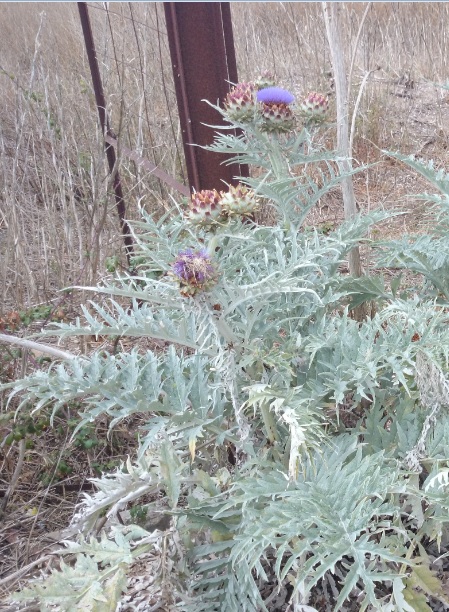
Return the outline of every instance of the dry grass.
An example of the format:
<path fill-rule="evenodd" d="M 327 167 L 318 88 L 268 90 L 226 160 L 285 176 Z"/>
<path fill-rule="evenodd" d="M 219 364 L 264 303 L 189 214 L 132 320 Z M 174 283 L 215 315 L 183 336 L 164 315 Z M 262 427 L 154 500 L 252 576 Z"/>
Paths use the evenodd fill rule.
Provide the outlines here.
<path fill-rule="evenodd" d="M 101 138 L 76 6 L 72 4 L 29 5 L 31 17 L 23 5 L 10 4 L 1 14 L 0 21 L 4 36 L 0 44 L 7 47 L 7 53 L 2 53 L 1 76 L 2 92 L 0 144 L 1 176 L 4 187 L 1 203 L 0 253 L 4 262 L 1 273 L 4 290 L 0 307 L 0 316 L 12 308 L 21 308 L 50 300 L 60 288 L 73 284 L 92 284 L 104 270 L 104 257 L 121 253 L 121 244 Z M 176 119 L 173 115 L 174 101 L 170 67 L 165 32 L 154 32 L 164 26 L 162 7 L 153 5 L 143 6 L 113 5 L 112 14 L 91 9 L 92 19 L 112 124 L 122 135 L 124 144 L 177 176 L 183 169 L 177 153 Z M 127 160 L 120 170 L 130 217 L 136 216 L 137 202 L 153 207 L 167 197 L 167 188 Z M 25 49 L 19 48 L 22 37 L 26 40 Z"/>
<path fill-rule="evenodd" d="M 41 303 L 63 304 L 63 314 L 76 314 L 77 303 L 57 291 L 72 284 L 94 284 L 105 272 L 105 257 L 124 254 L 108 177 L 76 3 L 39 3 L 31 4 L 3 3 L 0 15 L 0 179 L 3 188 L 0 197 L 0 279 L 3 289 L 0 299 L 0 318 Z M 447 161 L 449 98 L 431 83 L 447 81 L 449 4 L 445 3 L 373 3 L 367 16 L 354 59 L 351 95 L 353 105 L 365 75 L 369 73 L 355 125 L 354 156 L 359 163 L 379 162 L 383 148 L 419 154 L 443 164 Z M 122 135 L 123 143 L 182 180 L 184 171 L 173 84 L 162 5 L 154 3 L 111 3 L 109 14 L 102 3 L 93 3 L 90 10 L 112 125 Z M 274 70 L 281 82 L 300 96 L 313 89 L 332 93 L 329 57 L 320 3 L 236 3 L 231 4 L 240 79 L 250 79 L 263 69 Z M 40 539 L 39 524 L 62 527 L 70 515 L 84 479 L 92 474 L 93 454 L 77 452 L 74 479 L 78 489 L 66 497 L 38 484 L 44 456 L 59 448 L 67 450 L 63 439 L 48 433 L 37 441 L 37 448 L 27 452 L 24 470 L 10 505 L 10 515 L 1 532 L 0 553 L 7 561 L 3 571 L 10 574 L 46 550 L 47 543 Z M 410 209 L 414 212 L 383 227 L 385 236 L 421 228 L 426 211 L 406 198 L 407 194 L 424 191 L 424 184 L 397 164 L 384 160 L 356 177 L 355 188 L 360 209 L 367 211 L 377 207 Z M 129 160 L 123 159 L 120 167 L 130 219 L 136 216 L 138 203 L 154 210 L 166 206 L 170 195 L 167 188 Z M 345 3 L 342 10 L 343 32 L 350 63 L 366 3 Z M 11 481 L 18 450 L 3 444 L 12 424 L 0 421 L 1 489 Z M 311 215 L 310 224 L 338 224 L 343 217 L 339 192 L 334 193 Z M 0 378 L 10 379 L 23 373 L 25 365 L 2 349 L 0 356 Z"/>
<path fill-rule="evenodd" d="M 3 5 L 0 17 L 1 39 L 0 173 L 4 188 L 0 201 L 0 254 L 2 258 L 0 314 L 54 299 L 58 289 L 73 284 L 91 284 L 103 273 L 105 257 L 123 253 L 104 156 L 76 4 L 40 3 L 28 5 L 12 3 Z M 425 80 L 444 82 L 447 74 L 447 34 L 445 30 L 449 9 L 446 3 L 373 3 L 367 15 L 354 58 L 352 76 L 352 99 L 354 103 L 364 75 L 372 70 L 363 93 L 355 128 L 355 158 L 365 163 L 379 160 L 378 148 L 388 147 L 414 152 L 421 150 L 427 141 L 437 138 L 439 144 L 446 146 L 445 100 L 436 89 L 423 98 L 417 86 Z M 182 180 L 183 166 L 170 62 L 162 6 L 156 3 L 112 4 L 108 13 L 101 3 L 92 3 L 90 11 L 112 123 L 127 145 Z M 309 90 L 332 91 L 329 59 L 320 3 L 236 3 L 231 4 L 240 78 L 249 79 L 262 69 L 275 70 L 281 82 L 301 96 Z M 129 218 L 135 217 L 138 201 L 153 209 L 162 206 L 169 194 L 165 186 L 125 158 L 121 167 Z M 345 3 L 341 11 L 349 64 L 366 3 Z M 381 170 L 375 167 L 369 177 L 370 205 L 385 197 L 376 190 Z"/>
<path fill-rule="evenodd" d="M 0 17 L 1 39 L 0 173 L 4 187 L 0 202 L 0 254 L 2 258 L 0 315 L 54 299 L 58 289 L 73 284 L 92 284 L 103 273 L 105 257 L 123 253 L 107 171 L 76 4 L 42 3 L 27 5 L 12 3 L 3 5 Z M 379 160 L 378 148 L 388 147 L 413 152 L 421 151 L 427 141 L 437 138 L 441 146 L 447 142 L 444 99 L 436 89 L 423 97 L 418 87 L 425 80 L 444 82 L 447 71 L 447 34 L 445 30 L 449 9 L 446 3 L 373 3 L 367 15 L 354 58 L 352 76 L 352 102 L 356 97 L 365 73 L 373 71 L 366 82 L 355 127 L 355 158 L 363 163 Z M 162 6 L 156 3 L 112 4 L 108 13 L 101 3 L 92 3 L 90 11 L 112 123 L 127 145 L 182 180 L 183 166 L 169 54 Z M 274 69 L 281 82 L 301 96 L 309 90 L 332 91 L 329 59 L 320 3 L 236 3 L 231 4 L 240 78 L 249 79 L 262 69 Z M 153 209 L 164 205 L 169 195 L 165 186 L 124 158 L 121 169 L 129 217 L 135 217 L 138 201 Z M 349 64 L 352 56 L 365 3 L 343 3 L 342 20 Z M 372 170 L 368 180 L 370 206 L 386 197 L 375 190 L 381 176 L 379 167 Z"/>

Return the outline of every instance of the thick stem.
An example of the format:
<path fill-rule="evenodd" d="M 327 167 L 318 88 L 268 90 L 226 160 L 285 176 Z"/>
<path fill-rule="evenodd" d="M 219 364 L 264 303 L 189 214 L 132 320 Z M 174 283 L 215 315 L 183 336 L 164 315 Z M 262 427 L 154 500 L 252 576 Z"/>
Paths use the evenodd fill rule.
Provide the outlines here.
<path fill-rule="evenodd" d="M 279 440 L 279 434 L 276 422 L 270 409 L 270 404 L 266 401 L 261 401 L 260 404 L 260 410 L 261 414 L 264 424 L 267 437 L 271 444 L 273 444 Z"/>

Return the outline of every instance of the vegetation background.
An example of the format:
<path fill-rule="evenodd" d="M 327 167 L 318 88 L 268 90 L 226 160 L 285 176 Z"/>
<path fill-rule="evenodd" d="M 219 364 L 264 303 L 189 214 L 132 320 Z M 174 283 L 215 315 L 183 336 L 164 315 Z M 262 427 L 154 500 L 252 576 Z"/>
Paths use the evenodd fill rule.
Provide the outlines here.
<path fill-rule="evenodd" d="M 0 196 L 0 236 L 1 276 L 0 317 L 55 299 L 57 289 L 74 284 L 91 283 L 105 271 L 105 259 L 123 255 L 109 184 L 94 99 L 76 3 L 3 3 L 0 10 L 1 43 L 0 167 L 2 190 Z M 449 10 L 446 3 L 390 3 L 342 3 L 341 19 L 348 64 L 352 64 L 351 97 L 353 105 L 366 78 L 355 123 L 354 154 L 357 161 L 369 163 L 380 159 L 379 147 L 435 156 L 446 156 L 448 97 L 432 84 L 446 82 L 448 71 L 448 34 L 445 28 Z M 121 134 L 124 143 L 180 179 L 184 177 L 182 150 L 162 4 L 154 3 L 112 3 L 106 11 L 104 3 L 91 3 L 90 12 L 113 129 Z M 262 70 L 274 70 L 280 82 L 300 97 L 314 90 L 332 93 L 331 67 L 320 3 L 235 3 L 231 6 L 240 81 L 252 78 Z M 168 194 L 166 187 L 125 157 L 121 165 L 129 217 L 134 217 L 137 202 L 142 200 L 148 209 L 165 208 Z M 377 166 L 359 180 L 359 205 L 367 207 L 398 205 L 390 199 L 393 188 L 397 200 L 397 182 L 408 183 L 408 179 L 394 174 L 385 182 L 385 167 Z M 368 11 L 360 33 L 359 29 L 364 12 Z"/>
<path fill-rule="evenodd" d="M 91 285 L 124 263 L 122 243 L 117 223 L 76 4 L 40 3 L 33 4 L 5 3 L 0 6 L 0 259 L 0 325 L 7 331 L 28 335 L 51 319 L 69 320 L 79 314 L 79 304 L 87 299 L 81 294 L 58 293 L 69 285 Z M 449 5 L 442 3 L 343 3 L 341 18 L 348 62 L 351 67 L 351 105 L 361 96 L 354 124 L 354 158 L 361 163 L 380 162 L 356 177 L 356 191 L 359 208 L 366 211 L 376 208 L 407 208 L 413 211 L 383 227 L 384 236 L 401 234 L 404 230 L 424 228 L 430 222 L 422 203 L 411 202 L 404 196 L 423 191 L 423 183 L 398 164 L 381 158 L 381 148 L 418 154 L 444 165 L 447 161 L 449 98 L 436 84 L 447 82 Z M 162 4 L 155 3 L 93 3 L 89 5 L 113 129 L 122 135 L 123 143 L 182 180 L 185 173 Z M 65 526 L 87 478 L 116 463 L 136 441 L 124 428 L 107 441 L 101 424 L 79 433 L 70 452 L 65 444 L 70 434 L 71 413 L 63 414 L 59 427 L 46 434 L 46 424 L 28 435 L 29 446 L 8 518 L 1 532 L 0 556 L 5 577 L 27 565 L 51 544 L 43 536 Z M 280 83 L 300 97 L 313 90 L 334 94 L 321 3 L 236 3 L 231 4 L 240 81 L 253 78 L 264 69 L 275 72 Z M 151 211 L 164 211 L 172 195 L 165 186 L 123 156 L 121 167 L 129 218 L 136 218 L 138 202 Z M 17 467 L 17 448 L 5 443 L 13 430 L 5 405 L 0 406 L 0 486 L 5 491 Z M 42 355 L 20 353 L 1 346 L 0 351 L 0 382 L 11 380 L 38 365 Z M 310 223 L 325 230 L 336 226 L 344 216 L 339 189 L 327 195 L 310 217 Z M 76 347 L 76 351 L 89 351 L 94 341 Z M 331 127 L 325 136 L 332 145 L 335 135 Z"/>

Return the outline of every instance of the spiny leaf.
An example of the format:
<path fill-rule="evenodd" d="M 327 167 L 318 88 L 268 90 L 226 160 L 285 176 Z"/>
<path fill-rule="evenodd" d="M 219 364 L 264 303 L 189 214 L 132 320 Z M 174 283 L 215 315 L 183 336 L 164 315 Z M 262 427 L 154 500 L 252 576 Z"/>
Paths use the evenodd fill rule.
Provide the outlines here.
<path fill-rule="evenodd" d="M 414 612 L 420 609 L 415 606 L 416 604 L 423 603 L 419 601 L 422 595 L 415 592 L 406 587 L 402 579 L 398 577 L 393 580 L 393 592 L 395 603 L 397 607 L 397 612 Z M 426 607 L 422 608 L 421 612 L 431 612 L 430 608 Z M 423 596 L 424 600 L 424 605 L 427 606 L 425 596 Z"/>
<path fill-rule="evenodd" d="M 104 532 L 102 535 L 100 541 L 92 537 L 89 541 L 83 541 L 83 538 L 80 543 L 66 542 L 68 548 L 67 552 L 76 553 L 83 553 L 87 554 L 96 562 L 104 564 L 112 564 L 123 563 L 130 564 L 133 559 L 130 544 L 117 532 L 115 541 L 110 540 Z"/>
<path fill-rule="evenodd" d="M 107 579 L 103 585 L 103 591 L 106 602 L 103 606 L 98 605 L 94 612 L 115 612 L 115 611 L 120 600 L 120 596 L 126 587 L 127 579 L 124 568 L 120 567 L 113 576 Z"/>
<path fill-rule="evenodd" d="M 428 594 L 428 595 L 440 598 L 448 604 L 449 603 L 444 592 L 443 586 L 441 582 L 434 572 L 433 573 L 427 565 L 417 565 L 412 568 L 410 576 L 407 581 L 409 585 L 415 588 L 419 588 Z"/>
<path fill-rule="evenodd" d="M 407 586 L 403 591 L 403 596 L 405 601 L 409 607 L 403 609 L 407 611 L 414 612 L 432 612 L 432 608 L 427 604 L 427 598 L 425 594 L 417 591 L 410 586 Z"/>
<path fill-rule="evenodd" d="M 98 569 L 97 563 L 92 560 L 89 556 L 79 554 L 73 567 L 66 564 L 61 560 L 60 567 L 60 571 L 55 571 L 48 577 L 42 581 L 31 583 L 30 587 L 25 588 L 19 593 L 14 594 L 11 599 L 14 601 L 27 601 L 37 599 L 45 605 L 56 604 L 63 606 L 68 610 L 73 605 L 77 603 L 85 594 L 92 593 L 98 593 L 101 577 L 101 573 Z"/>

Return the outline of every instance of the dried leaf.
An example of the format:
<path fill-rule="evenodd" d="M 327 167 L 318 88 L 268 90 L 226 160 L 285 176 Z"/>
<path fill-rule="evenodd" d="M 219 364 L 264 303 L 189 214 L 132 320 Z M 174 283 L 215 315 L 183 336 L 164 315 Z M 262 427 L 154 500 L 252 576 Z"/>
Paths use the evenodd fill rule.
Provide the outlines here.
<path fill-rule="evenodd" d="M 418 587 L 431 596 L 443 598 L 446 603 L 449 603 L 446 599 L 441 581 L 437 577 L 434 572 L 433 573 L 427 565 L 421 565 L 413 568 L 407 583 L 414 587 Z"/>

